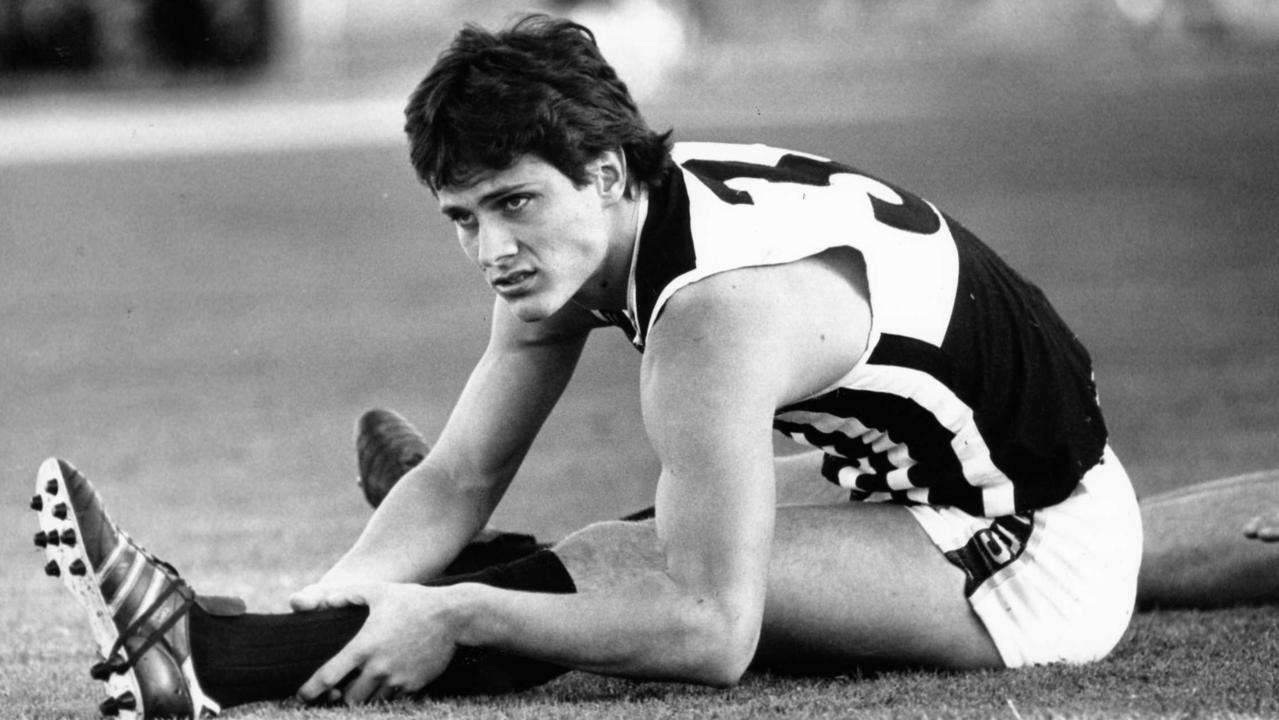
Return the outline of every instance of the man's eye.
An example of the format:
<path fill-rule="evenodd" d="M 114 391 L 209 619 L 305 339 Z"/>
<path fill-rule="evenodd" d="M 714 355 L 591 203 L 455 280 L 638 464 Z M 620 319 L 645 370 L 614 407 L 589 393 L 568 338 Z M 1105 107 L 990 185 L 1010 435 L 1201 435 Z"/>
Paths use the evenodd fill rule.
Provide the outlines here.
<path fill-rule="evenodd" d="M 459 213 L 452 216 L 451 219 L 457 227 L 465 229 L 470 229 L 474 227 L 476 223 L 474 215 L 469 213 Z"/>
<path fill-rule="evenodd" d="M 520 210 L 527 205 L 530 199 L 528 195 L 514 195 L 503 199 L 502 206 L 503 210 L 507 212 L 512 212 Z"/>

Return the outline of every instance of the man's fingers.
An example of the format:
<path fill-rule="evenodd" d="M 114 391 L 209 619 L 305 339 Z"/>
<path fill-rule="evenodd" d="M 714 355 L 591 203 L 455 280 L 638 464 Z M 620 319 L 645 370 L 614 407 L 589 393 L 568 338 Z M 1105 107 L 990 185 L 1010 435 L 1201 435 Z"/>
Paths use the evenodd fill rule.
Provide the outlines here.
<path fill-rule="evenodd" d="M 351 682 L 351 676 L 359 672 L 360 667 L 366 659 L 366 653 L 355 647 L 355 639 L 312 675 L 297 691 L 297 695 L 307 702 L 312 703 L 325 699 L 331 699 L 330 690 L 341 690 L 342 686 Z"/>
<path fill-rule="evenodd" d="M 363 585 L 355 586 L 333 586 L 321 584 L 316 584 L 307 587 L 289 597 L 290 607 L 296 612 L 305 612 L 342 607 L 353 605 L 367 605 L 368 587 Z"/>
<path fill-rule="evenodd" d="M 398 688 L 387 684 L 387 672 L 369 667 L 367 663 L 361 670 L 359 674 L 350 680 L 343 689 L 343 702 L 348 705 L 359 705 L 380 700 L 393 699 L 398 696 Z"/>
<path fill-rule="evenodd" d="M 298 612 L 307 612 L 321 609 L 320 605 L 321 595 L 315 586 L 309 586 L 293 594 L 289 598 L 289 604 L 293 611 Z"/>

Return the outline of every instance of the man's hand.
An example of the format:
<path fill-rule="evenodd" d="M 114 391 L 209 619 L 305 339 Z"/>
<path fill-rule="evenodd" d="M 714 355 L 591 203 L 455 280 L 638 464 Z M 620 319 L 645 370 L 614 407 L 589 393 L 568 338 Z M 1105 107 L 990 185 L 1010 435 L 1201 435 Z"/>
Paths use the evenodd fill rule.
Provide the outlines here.
<path fill-rule="evenodd" d="M 444 597 L 446 590 L 411 584 L 380 583 L 348 586 L 316 585 L 301 592 L 299 596 L 316 588 L 315 608 L 367 605 L 369 616 L 359 633 L 300 688 L 297 695 L 308 702 L 341 700 L 350 705 L 395 698 L 416 693 L 443 672 L 456 650 L 457 629 L 454 615 Z"/>
<path fill-rule="evenodd" d="M 352 589 L 366 587 L 382 583 L 383 581 L 353 577 L 330 577 L 326 575 L 319 580 L 290 595 L 288 602 L 295 612 L 308 612 L 336 608 L 354 604 L 366 604 L 368 603 L 352 601 Z"/>

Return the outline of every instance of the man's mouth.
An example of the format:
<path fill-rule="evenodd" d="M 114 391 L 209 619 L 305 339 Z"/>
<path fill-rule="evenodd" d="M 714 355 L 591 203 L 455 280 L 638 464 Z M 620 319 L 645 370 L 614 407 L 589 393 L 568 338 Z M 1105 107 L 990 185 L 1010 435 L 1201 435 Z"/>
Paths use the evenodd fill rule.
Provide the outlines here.
<path fill-rule="evenodd" d="M 504 273 L 491 279 L 490 283 L 494 290 L 501 294 L 508 294 L 524 290 L 536 273 L 534 270 L 521 270 Z"/>

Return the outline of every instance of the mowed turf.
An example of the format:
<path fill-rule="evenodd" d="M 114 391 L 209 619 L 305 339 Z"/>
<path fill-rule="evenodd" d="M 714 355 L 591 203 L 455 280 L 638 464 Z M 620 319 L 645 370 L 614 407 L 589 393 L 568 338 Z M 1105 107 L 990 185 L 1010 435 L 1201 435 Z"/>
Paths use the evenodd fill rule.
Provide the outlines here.
<path fill-rule="evenodd" d="M 91 717 L 102 692 L 87 676 L 93 653 L 79 609 L 42 571 L 27 503 L 37 463 L 50 454 L 68 457 L 96 481 L 116 519 L 150 549 L 177 565 L 199 591 L 243 595 L 257 611 L 281 611 L 288 592 L 317 577 L 356 536 L 369 514 L 354 487 L 351 428 L 360 411 L 379 404 L 398 408 L 433 437 L 483 346 L 492 301 L 396 148 L 5 168 L 0 171 L 0 245 L 3 249 L 0 466 L 6 479 L 1 512 L 0 717 Z M 760 141 L 828 154 L 916 190 L 947 210 L 1040 284 L 1092 351 L 1114 444 L 1144 494 L 1202 479 L 1279 466 L 1279 164 L 1278 80 L 1226 78 L 1171 82 L 1129 91 L 1045 89 L 1033 102 L 954 103 L 954 111 L 891 119 L 678 131 L 678 138 Z M 262 705 L 231 710 L 229 717 L 675 717 L 1168 717 L 1279 715 L 1278 606 L 1206 612 L 1160 612 L 1138 615 L 1129 636 L 1109 659 L 1091 666 L 951 675 L 915 671 L 811 680 L 752 675 L 731 691 L 573 675 L 521 696 L 349 711 L 309 711 Z M 647 506 L 656 467 L 644 441 L 636 401 L 637 356 L 612 329 L 593 342 L 565 401 L 551 420 L 497 518 L 500 525 L 554 538 L 582 524 Z"/>

